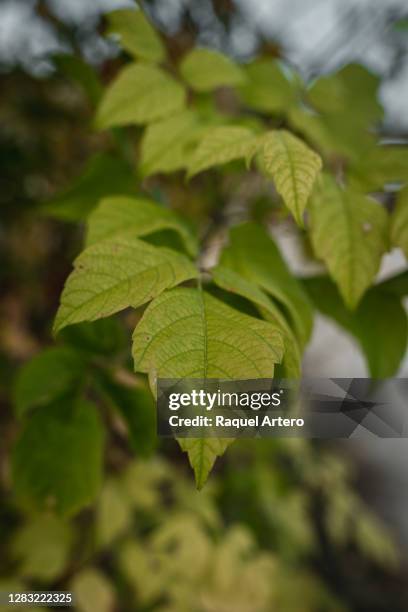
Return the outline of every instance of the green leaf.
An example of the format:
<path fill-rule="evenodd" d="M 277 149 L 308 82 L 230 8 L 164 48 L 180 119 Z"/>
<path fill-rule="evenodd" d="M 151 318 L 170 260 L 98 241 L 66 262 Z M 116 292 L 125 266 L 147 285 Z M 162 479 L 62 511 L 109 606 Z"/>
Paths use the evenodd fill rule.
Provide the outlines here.
<path fill-rule="evenodd" d="M 69 586 L 75 597 L 75 607 L 78 612 L 94 612 L 96 609 L 99 612 L 110 612 L 115 609 L 115 590 L 113 586 L 102 571 L 89 567 L 76 574 Z"/>
<path fill-rule="evenodd" d="M 252 282 L 269 294 L 283 306 L 287 312 L 289 320 L 301 347 L 306 344 L 311 334 L 313 322 L 313 311 L 309 300 L 301 285 L 288 268 L 273 240 L 263 228 L 253 223 L 246 223 L 231 229 L 228 245 L 221 254 L 220 263 L 236 272 L 241 276 Z"/>
<path fill-rule="evenodd" d="M 155 121 L 177 112 L 184 106 L 185 94 L 183 88 L 165 72 L 158 68 L 147 64 L 131 64 L 123 69 L 106 91 L 98 110 L 96 118 L 96 127 L 101 129 L 130 124 L 143 124 Z"/>
<path fill-rule="evenodd" d="M 407 349 L 408 328 L 407 315 L 399 297 L 388 290 L 385 282 L 369 290 L 363 298 L 355 311 L 350 311 L 345 307 L 336 287 L 327 277 L 316 277 L 304 281 L 305 286 L 318 309 L 325 315 L 335 321 L 357 339 L 365 356 L 372 377 L 378 379 L 391 377 L 396 374 Z"/>
<path fill-rule="evenodd" d="M 116 194 L 131 194 L 136 192 L 136 178 L 130 167 L 123 160 L 104 153 L 93 156 L 89 159 L 82 173 L 76 178 L 68 189 L 42 205 L 41 210 L 46 215 L 66 221 L 76 221 L 84 219 L 104 196 Z"/>
<path fill-rule="evenodd" d="M 122 535 L 132 525 L 132 510 L 129 498 L 122 483 L 110 478 L 104 484 L 99 500 L 96 517 L 96 536 L 97 544 L 104 548 L 111 547 L 115 540 Z"/>
<path fill-rule="evenodd" d="M 15 408 L 17 416 L 22 417 L 29 408 L 46 404 L 69 391 L 74 391 L 80 384 L 84 375 L 84 360 L 75 350 L 65 347 L 54 347 L 42 351 L 21 368 L 15 381 L 14 394 Z"/>
<path fill-rule="evenodd" d="M 244 158 L 249 163 L 256 151 L 259 141 L 256 135 L 248 128 L 236 126 L 220 126 L 208 129 L 192 156 L 188 171 L 189 178 L 196 174 L 214 166 L 224 164 L 233 160 Z"/>
<path fill-rule="evenodd" d="M 349 64 L 337 73 L 318 79 L 308 92 L 309 102 L 319 111 L 339 117 L 345 113 L 354 125 L 358 122 L 368 124 L 374 120 L 382 119 L 383 111 L 382 107 L 378 101 L 379 78 L 360 65 L 354 64 Z"/>
<path fill-rule="evenodd" d="M 65 397 L 35 412 L 26 422 L 14 448 L 12 460 L 12 473 L 15 490 L 18 496 L 40 508 L 53 507 L 58 513 L 66 515 L 74 513 L 93 501 L 99 490 L 102 476 L 103 429 L 98 412 L 92 404 L 69 397 Z"/>
<path fill-rule="evenodd" d="M 161 62 L 165 57 L 165 50 L 161 40 L 154 29 L 141 10 L 117 10 L 107 14 L 108 28 L 108 33 L 118 34 L 120 38 L 120 43 L 122 47 L 137 58 L 148 61 L 155 62 Z"/>
<path fill-rule="evenodd" d="M 335 281 L 345 302 L 350 309 L 355 308 L 366 290 L 374 279 L 378 271 L 383 253 L 388 249 L 388 216 L 383 207 L 375 201 L 360 194 L 341 189 L 330 176 L 326 174 L 314 194 L 310 206 L 311 239 L 316 255 L 325 262 L 332 277 Z"/>
<path fill-rule="evenodd" d="M 234 86 L 242 84 L 245 80 L 245 75 L 242 69 L 226 56 L 216 51 L 203 48 L 196 48 L 187 54 L 183 59 L 180 66 L 180 71 L 182 76 L 189 85 L 195 90 L 201 92 L 208 92 L 223 86 Z"/>
<path fill-rule="evenodd" d="M 259 111 L 269 113 L 282 112 L 286 113 L 295 100 L 297 95 L 295 87 L 290 83 L 281 70 L 279 65 L 276 61 L 268 59 L 262 59 L 251 63 L 245 68 L 246 80 L 245 84 L 239 88 L 239 93 L 244 103 L 248 106 Z"/>
<path fill-rule="evenodd" d="M 317 177 L 322 167 L 322 159 L 303 142 L 293 135 L 285 130 L 275 130 L 268 133 L 263 139 L 263 164 L 265 172 L 273 178 L 277 190 L 282 197 L 286 205 L 292 213 L 297 223 L 301 226 L 303 225 L 303 214 L 312 191 Z"/>
<path fill-rule="evenodd" d="M 407 258 L 408 258 L 408 187 L 399 192 L 397 197 L 396 206 L 391 218 L 391 241 L 393 246 L 401 248 Z"/>
<path fill-rule="evenodd" d="M 130 306 L 136 308 L 149 301 L 164 290 L 196 276 L 196 269 L 186 257 L 167 248 L 157 248 L 135 238 L 131 239 L 124 236 L 119 236 L 112 240 L 106 240 L 86 248 L 74 262 L 74 268 L 65 285 L 61 298 L 61 302 L 54 324 L 54 333 L 58 333 L 65 326 L 83 321 L 91 321 L 111 315 Z"/>
<path fill-rule="evenodd" d="M 408 295 L 408 270 L 386 279 L 377 285 L 380 289 L 393 294 L 401 298 Z"/>
<path fill-rule="evenodd" d="M 189 162 L 192 147 L 202 129 L 198 122 L 197 116 L 191 111 L 187 110 L 178 114 L 147 126 L 141 142 L 141 171 L 143 175 L 147 176 L 158 172 L 169 173 L 186 167 Z"/>
<path fill-rule="evenodd" d="M 152 382 L 156 377 L 175 378 L 215 378 L 232 379 L 273 377 L 274 365 L 281 361 L 283 352 L 282 334 L 271 324 L 240 313 L 200 289 L 178 289 L 164 292 L 147 308 L 133 335 L 133 354 L 136 370 L 148 373 Z M 190 462 L 195 472 L 197 486 L 201 488 L 205 482 L 217 456 L 223 453 L 229 441 L 212 438 L 180 440 L 181 447 L 188 452 Z"/>
<path fill-rule="evenodd" d="M 399 182 L 408 183 L 408 147 L 402 146 L 377 145 L 370 148 L 351 165 L 347 173 L 347 176 L 352 186 L 365 192 L 372 192 L 382 190 L 385 185 Z"/>
<path fill-rule="evenodd" d="M 93 106 L 97 105 L 103 93 L 103 88 L 99 78 L 94 68 L 80 57 L 70 54 L 59 54 L 53 56 L 52 60 L 55 64 L 59 72 L 76 82 L 83 90 L 86 94 Z"/>
<path fill-rule="evenodd" d="M 263 317 L 278 326 L 282 333 L 284 342 L 284 354 L 282 364 L 277 367 L 281 367 L 286 378 L 299 378 L 300 374 L 300 354 L 298 345 L 293 333 L 278 306 L 270 299 L 268 295 L 255 284 L 247 280 L 232 270 L 219 264 L 211 270 L 212 278 L 216 285 L 225 290 L 239 295 L 253 302 L 258 308 Z"/>
<path fill-rule="evenodd" d="M 83 353 L 100 355 L 111 356 L 125 350 L 128 344 L 127 332 L 124 327 L 118 319 L 112 317 L 95 321 L 89 323 L 85 322 L 70 326 L 62 331 L 60 337 L 63 341 L 79 350 Z"/>
<path fill-rule="evenodd" d="M 136 386 L 136 383 L 132 386 L 117 383 L 112 377 L 106 374 L 99 377 L 99 382 L 102 390 L 113 406 L 121 416 L 128 431 L 129 439 L 130 444 L 136 455 L 143 457 L 150 457 L 157 445 L 156 424 L 156 411 L 155 406 L 151 392 L 142 386 Z"/>
<path fill-rule="evenodd" d="M 196 238 L 185 221 L 174 212 L 159 205 L 154 202 L 144 198 L 118 197 L 105 198 L 90 216 L 88 220 L 87 247 L 103 240 L 126 236 L 131 237 L 141 237 L 165 229 L 173 230 L 179 234 L 183 241 L 188 252 L 195 257 L 198 247 Z"/>
<path fill-rule="evenodd" d="M 17 531 L 12 542 L 12 556 L 19 563 L 18 574 L 22 577 L 48 583 L 52 582 L 60 576 L 66 567 L 73 541 L 73 534 L 70 524 L 51 514 L 47 515 L 36 515 L 21 528 Z"/>

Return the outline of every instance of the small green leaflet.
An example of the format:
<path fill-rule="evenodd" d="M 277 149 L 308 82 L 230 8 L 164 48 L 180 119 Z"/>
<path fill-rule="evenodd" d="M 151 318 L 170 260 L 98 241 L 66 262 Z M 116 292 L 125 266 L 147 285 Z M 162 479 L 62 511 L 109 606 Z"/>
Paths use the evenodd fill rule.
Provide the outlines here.
<path fill-rule="evenodd" d="M 180 71 L 182 76 L 192 89 L 202 92 L 208 92 L 222 86 L 234 86 L 242 84 L 245 80 L 245 74 L 242 69 L 226 56 L 216 51 L 203 48 L 194 49 L 183 58 L 180 67 Z"/>
<path fill-rule="evenodd" d="M 314 193 L 310 206 L 311 239 L 316 255 L 326 263 L 330 274 L 337 284 L 347 306 L 352 309 L 356 307 L 364 293 L 374 279 L 378 271 L 382 256 L 388 247 L 388 215 L 382 206 L 373 200 L 363 195 L 341 189 L 329 175 L 325 175 Z"/>
<path fill-rule="evenodd" d="M 282 369 L 286 378 L 294 379 L 300 377 L 300 353 L 298 344 L 292 331 L 287 323 L 285 318 L 277 305 L 255 284 L 247 280 L 232 270 L 219 264 L 211 270 L 213 280 L 217 286 L 227 291 L 234 293 L 251 301 L 257 306 L 264 319 L 272 322 L 281 330 L 284 341 L 284 354 L 282 364 L 277 367 Z"/>
<path fill-rule="evenodd" d="M 100 242 L 85 249 L 74 262 L 74 268 L 65 285 L 61 298 L 61 302 L 54 325 L 54 333 L 58 333 L 65 326 L 83 321 L 91 321 L 113 314 L 131 306 L 135 308 L 149 301 L 164 290 L 196 276 L 196 269 L 186 257 L 170 249 L 154 247 L 141 240 L 118 236 L 117 238 Z"/>
<path fill-rule="evenodd" d="M 220 126 L 209 129 L 204 135 L 203 138 L 194 152 L 191 159 L 188 170 L 188 176 L 189 178 L 202 171 L 217 165 L 221 165 L 234 160 L 244 158 L 248 165 L 255 153 L 259 143 L 258 137 L 248 128 L 237 126 Z"/>
<path fill-rule="evenodd" d="M 185 94 L 184 89 L 171 77 L 162 70 L 151 65 L 139 63 L 126 66 L 108 88 L 99 106 L 95 121 L 97 128 L 102 129 L 129 124 L 143 124 L 155 121 L 177 112 L 184 106 Z"/>
<path fill-rule="evenodd" d="M 14 449 L 12 461 L 12 474 L 16 493 L 21 499 L 42 509 L 53 508 L 59 513 L 65 515 L 73 514 L 94 500 L 100 488 L 102 477 L 103 443 L 104 434 L 102 425 L 98 412 L 93 404 L 70 397 L 66 397 L 35 411 L 26 422 Z"/>
<path fill-rule="evenodd" d="M 106 239 L 111 240 L 119 236 L 140 237 L 165 229 L 172 230 L 178 233 L 184 242 L 186 249 L 192 256 L 196 255 L 198 247 L 196 238 L 186 222 L 172 211 L 161 206 L 150 200 L 143 198 L 131 198 L 118 196 L 104 199 L 89 217 L 86 245 L 89 246 Z"/>
<path fill-rule="evenodd" d="M 295 101 L 297 93 L 293 84 L 288 81 L 276 61 L 269 59 L 262 59 L 249 64 L 245 69 L 246 81 L 238 90 L 241 98 L 246 105 L 256 110 L 269 113 L 280 112 L 286 113 Z"/>
<path fill-rule="evenodd" d="M 408 187 L 407 187 L 398 193 L 396 206 L 391 218 L 391 240 L 393 245 L 402 249 L 406 257 L 408 258 Z"/>
<path fill-rule="evenodd" d="M 183 168 L 187 166 L 191 155 L 191 149 L 201 130 L 197 117 L 192 111 L 186 110 L 178 114 L 147 126 L 141 142 L 141 171 L 144 177 L 158 172 L 169 173 Z"/>
<path fill-rule="evenodd" d="M 14 392 L 15 408 L 17 416 L 21 417 L 32 407 L 49 403 L 58 397 L 78 387 L 84 376 L 85 365 L 83 357 L 74 349 L 67 347 L 53 347 L 42 351 L 20 369 L 15 383 Z"/>
<path fill-rule="evenodd" d="M 322 159 L 303 142 L 286 130 L 273 130 L 265 135 L 263 139 L 263 167 L 267 174 L 273 178 L 277 190 L 282 197 L 286 205 L 292 213 L 298 225 L 303 226 L 303 214 L 312 191 L 317 177 L 322 167 Z"/>
<path fill-rule="evenodd" d="M 157 377 L 176 378 L 217 378 L 232 379 L 273 377 L 274 365 L 282 360 L 283 353 L 283 340 L 280 330 L 270 323 L 242 314 L 210 295 L 198 289 L 177 288 L 163 293 L 147 308 L 133 335 L 133 354 L 136 370 L 148 373 L 153 382 Z M 190 461 L 195 472 L 197 485 L 200 489 L 205 482 L 217 456 L 225 451 L 228 441 L 212 439 L 191 439 L 179 443 L 188 452 Z"/>
<path fill-rule="evenodd" d="M 99 153 L 89 159 L 80 175 L 74 180 L 68 189 L 55 196 L 49 201 L 44 203 L 40 209 L 43 214 L 65 221 L 76 221 L 85 219 L 101 198 L 113 194 L 131 194 L 136 192 L 136 178 L 130 166 L 120 158 L 104 153 Z"/>
<path fill-rule="evenodd" d="M 301 285 L 288 268 L 275 243 L 265 230 L 260 226 L 254 223 L 246 223 L 231 229 L 228 245 L 221 254 L 220 264 L 233 270 L 241 276 L 255 284 L 269 294 L 283 306 L 289 315 L 289 320 L 301 347 L 305 345 L 310 337 L 313 323 L 313 310 L 308 297 Z"/>
<path fill-rule="evenodd" d="M 113 34 L 118 34 L 120 37 L 120 43 L 122 47 L 137 58 L 148 61 L 155 62 L 161 62 L 165 56 L 165 50 L 161 40 L 141 10 L 116 10 L 107 15 L 108 25 L 108 33 Z"/>
<path fill-rule="evenodd" d="M 396 375 L 407 348 L 408 327 L 407 316 L 399 295 L 389 290 L 387 281 L 369 289 L 355 310 L 351 311 L 346 308 L 334 283 L 327 277 L 316 277 L 304 280 L 304 284 L 315 304 L 316 308 L 326 316 L 332 319 L 357 339 L 365 356 L 371 376 L 378 379 L 391 377 Z"/>

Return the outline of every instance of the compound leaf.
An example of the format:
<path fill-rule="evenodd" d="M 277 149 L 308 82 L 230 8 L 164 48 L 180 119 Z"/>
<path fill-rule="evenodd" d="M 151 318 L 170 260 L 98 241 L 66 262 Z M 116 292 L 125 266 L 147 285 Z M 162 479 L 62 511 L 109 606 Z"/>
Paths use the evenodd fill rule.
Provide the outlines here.
<path fill-rule="evenodd" d="M 188 170 L 188 176 L 190 177 L 202 171 L 217 165 L 221 165 L 234 160 L 242 158 L 246 159 L 248 164 L 256 151 L 259 141 L 256 135 L 248 128 L 237 126 L 219 126 L 208 130 L 194 152 Z"/>
<path fill-rule="evenodd" d="M 36 411 L 26 422 L 14 449 L 12 465 L 13 480 L 17 494 L 24 500 L 42 508 L 52 507 L 61 514 L 72 514 L 91 502 L 98 493 L 102 478 L 103 428 L 98 412 L 92 404 L 69 397 L 65 397 Z"/>
<path fill-rule="evenodd" d="M 381 258 L 388 246 L 388 217 L 383 207 L 373 200 L 363 195 L 341 189 L 330 176 L 326 175 L 315 192 L 310 205 L 311 238 L 316 255 L 325 262 L 331 275 L 337 284 L 347 306 L 352 309 L 356 307 L 364 293 L 374 279 L 379 268 Z"/>
<path fill-rule="evenodd" d="M 107 15 L 108 24 L 108 33 L 119 35 L 121 46 L 131 54 L 140 59 L 153 62 L 159 62 L 163 60 L 165 56 L 165 50 L 162 42 L 154 29 L 141 10 L 123 10 L 115 10 Z"/>
<path fill-rule="evenodd" d="M 274 364 L 281 362 L 283 351 L 283 340 L 279 329 L 270 323 L 242 314 L 210 295 L 198 289 L 179 288 L 163 293 L 148 307 L 134 333 L 133 340 L 133 354 L 136 370 L 147 372 L 153 382 L 156 377 L 173 378 L 215 378 L 232 379 L 273 377 Z M 195 472 L 197 485 L 200 489 L 205 482 L 217 456 L 223 453 L 229 441 L 210 438 L 180 440 L 181 447 L 188 452 L 190 462 Z"/>
<path fill-rule="evenodd" d="M 173 230 L 180 235 L 188 252 L 193 256 L 197 254 L 197 240 L 189 227 L 184 220 L 172 211 L 144 198 L 134 198 L 118 196 L 104 199 L 88 218 L 87 247 L 107 239 L 111 240 L 119 236 L 140 237 L 162 230 Z"/>
<path fill-rule="evenodd" d="M 135 308 L 149 301 L 166 289 L 196 276 L 196 269 L 186 257 L 170 249 L 154 247 L 141 240 L 118 236 L 117 238 L 100 242 L 85 249 L 74 262 L 74 268 L 65 285 L 61 298 L 61 302 L 54 325 L 54 334 L 69 324 L 90 321 L 113 314 L 130 306 Z"/>
<path fill-rule="evenodd" d="M 245 75 L 242 69 L 226 56 L 216 51 L 203 48 L 194 49 L 185 56 L 181 62 L 180 71 L 182 76 L 192 89 L 202 92 L 208 92 L 222 86 L 233 86 L 242 84 L 245 80 Z"/>
<path fill-rule="evenodd" d="M 128 65 L 119 74 L 112 84 L 107 89 L 99 107 L 96 118 L 96 126 L 101 129 L 130 124 L 144 124 L 158 120 L 178 111 L 183 107 L 185 96 L 184 89 L 172 78 L 161 69 L 151 65 L 141 63 Z"/>
<path fill-rule="evenodd" d="M 263 165 L 265 172 L 273 178 L 277 190 L 299 225 L 303 226 L 303 214 L 312 191 L 317 177 L 322 167 L 322 159 L 303 142 L 293 135 L 285 130 L 275 130 L 268 133 L 263 139 Z"/>
<path fill-rule="evenodd" d="M 408 259 L 408 187 L 407 187 L 398 193 L 396 207 L 391 218 L 391 239 L 393 246 L 400 247 Z"/>
<path fill-rule="evenodd" d="M 242 277 L 255 284 L 279 302 L 286 310 L 295 333 L 301 347 L 305 345 L 310 336 L 313 322 L 313 314 L 312 307 L 307 295 L 301 285 L 289 270 L 275 243 L 263 228 L 253 223 L 246 223 L 231 229 L 229 239 L 229 243 L 222 253 L 220 263 L 236 272 Z"/>

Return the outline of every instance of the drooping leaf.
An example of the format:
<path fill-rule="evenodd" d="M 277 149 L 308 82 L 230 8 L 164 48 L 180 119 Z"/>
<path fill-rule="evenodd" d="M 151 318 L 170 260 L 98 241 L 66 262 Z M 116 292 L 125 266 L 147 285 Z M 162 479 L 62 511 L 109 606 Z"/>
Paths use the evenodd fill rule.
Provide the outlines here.
<path fill-rule="evenodd" d="M 89 159 L 83 171 L 74 181 L 68 189 L 44 204 L 41 209 L 43 213 L 52 217 L 66 221 L 76 221 L 85 219 L 101 198 L 109 195 L 126 194 L 136 193 L 136 181 L 135 176 L 130 167 L 122 159 L 103 153 L 94 156 Z"/>
<path fill-rule="evenodd" d="M 300 284 L 288 268 L 275 243 L 263 228 L 253 223 L 246 223 L 231 229 L 228 246 L 224 249 L 221 255 L 220 263 L 236 272 L 241 276 L 252 282 L 269 294 L 284 307 L 289 318 L 290 325 L 293 330 L 302 348 L 307 342 L 311 333 L 313 322 L 313 314 L 312 307 L 307 295 Z"/>
<path fill-rule="evenodd" d="M 171 77 L 162 70 L 151 65 L 141 63 L 128 65 L 120 72 L 118 76 L 107 89 L 99 107 L 96 118 L 96 126 L 101 129 L 130 124 L 143 124 L 155 121 L 177 112 L 183 107 L 185 95 L 183 88 Z"/>
<path fill-rule="evenodd" d="M 316 255 L 325 262 L 332 277 L 335 281 L 345 302 L 350 309 L 355 308 L 366 290 L 373 281 L 378 270 L 382 256 L 388 246 L 388 217 L 383 207 L 372 199 L 349 190 L 341 189 L 330 176 L 326 174 L 314 193 L 310 206 L 311 238 Z"/>
<path fill-rule="evenodd" d="M 283 369 L 284 377 L 293 379 L 300 377 L 300 356 L 298 344 L 293 333 L 279 308 L 266 293 L 255 284 L 247 280 L 229 268 L 219 265 L 211 270 L 211 274 L 214 282 L 221 288 L 230 292 L 235 293 L 249 300 L 255 304 L 265 319 L 270 321 L 279 327 L 282 332 L 284 343 L 284 352 L 282 364 L 276 367 Z"/>
<path fill-rule="evenodd" d="M 61 296 L 61 301 L 54 325 L 54 334 L 66 326 L 83 321 L 91 321 L 108 316 L 131 306 L 135 308 L 149 301 L 164 290 L 196 276 L 196 269 L 186 257 L 167 248 L 157 248 L 137 239 L 120 236 L 111 240 L 104 240 L 85 249 L 74 262 L 74 269 L 67 281 Z"/>
<path fill-rule="evenodd" d="M 203 48 L 195 48 L 184 57 L 181 63 L 180 68 L 181 75 L 192 88 L 200 92 L 208 92 L 223 86 L 234 86 L 242 84 L 245 80 L 245 75 L 242 69 L 238 66 L 228 57 L 216 51 Z"/>
<path fill-rule="evenodd" d="M 251 63 L 245 68 L 246 81 L 239 89 L 239 93 L 245 104 L 254 109 L 263 112 L 270 113 L 281 112 L 286 113 L 296 99 L 296 87 L 286 78 L 279 65 L 276 61 L 269 59 L 262 59 Z"/>
<path fill-rule="evenodd" d="M 351 311 L 346 308 L 334 283 L 328 277 L 317 277 L 304 280 L 305 286 L 315 305 L 324 315 L 332 319 L 357 339 L 365 356 L 371 376 L 378 379 L 391 377 L 396 374 L 407 349 L 408 329 L 407 315 L 399 297 L 387 288 L 386 283 L 378 285 L 367 291 L 356 310 Z"/>
<path fill-rule="evenodd" d="M 77 388 L 84 376 L 84 360 L 78 352 L 68 347 L 53 347 L 43 351 L 22 367 L 15 382 L 14 393 L 16 414 L 20 417 L 24 415 L 29 408 L 49 403 L 69 391 L 73 391 Z"/>
<path fill-rule="evenodd" d="M 111 240 L 119 236 L 140 237 L 162 230 L 172 230 L 178 233 L 182 239 L 188 252 L 193 256 L 197 254 L 197 240 L 190 228 L 184 220 L 172 211 L 163 207 L 148 199 L 123 197 L 119 196 L 104 199 L 88 218 L 88 230 L 86 242 L 87 246 L 93 245 L 107 239 Z"/>
<path fill-rule="evenodd" d="M 273 377 L 274 364 L 281 362 L 283 351 L 282 335 L 276 326 L 238 312 L 212 296 L 198 289 L 175 289 L 164 293 L 148 307 L 134 333 L 133 340 L 133 354 L 136 370 L 148 373 L 152 381 L 157 377 L 178 378 L 216 378 L 231 379 Z M 200 489 L 206 480 L 217 456 L 223 453 L 230 440 L 212 438 L 195 438 L 180 441 L 182 448 L 188 452 L 190 461 L 195 473 L 197 485 Z"/>
<path fill-rule="evenodd" d="M 141 172 L 146 176 L 159 172 L 167 173 L 182 169 L 188 165 L 191 153 L 191 149 L 198 136 L 202 128 L 199 125 L 197 117 L 192 111 L 186 110 L 176 115 L 158 122 L 149 125 L 146 129 L 141 142 Z"/>
<path fill-rule="evenodd" d="M 73 533 L 70 524 L 51 514 L 41 514 L 32 518 L 29 522 L 22 526 L 15 535 L 12 544 L 12 556 L 19 563 L 18 574 L 22 577 L 48 583 L 53 581 L 61 575 L 67 565 L 73 540 Z"/>
<path fill-rule="evenodd" d="M 263 166 L 266 173 L 272 177 L 278 191 L 299 225 L 303 226 L 303 214 L 312 191 L 317 177 L 322 167 L 322 159 L 303 142 L 293 135 L 285 130 L 275 130 L 268 133 L 263 139 Z"/>
<path fill-rule="evenodd" d="M 123 9 L 110 12 L 107 16 L 108 24 L 108 33 L 119 35 L 121 46 L 131 54 L 140 59 L 153 62 L 159 62 L 163 60 L 165 56 L 165 50 L 162 42 L 155 30 L 141 10 L 129 10 Z"/>
<path fill-rule="evenodd" d="M 408 186 L 398 193 L 396 205 L 391 218 L 391 241 L 393 246 L 401 248 L 407 258 L 408 258 Z"/>
<path fill-rule="evenodd" d="M 102 475 L 103 428 L 96 408 L 90 403 L 67 396 L 34 412 L 26 422 L 14 448 L 12 462 L 12 472 L 15 491 L 20 498 L 41 508 L 54 508 L 58 513 L 66 515 L 75 513 L 93 500 L 99 491 Z"/>
<path fill-rule="evenodd" d="M 259 142 L 257 137 L 252 130 L 244 127 L 234 126 L 219 126 L 208 130 L 192 155 L 188 170 L 188 178 L 202 171 L 217 165 L 221 165 L 234 160 L 244 158 L 248 164 L 256 151 Z"/>

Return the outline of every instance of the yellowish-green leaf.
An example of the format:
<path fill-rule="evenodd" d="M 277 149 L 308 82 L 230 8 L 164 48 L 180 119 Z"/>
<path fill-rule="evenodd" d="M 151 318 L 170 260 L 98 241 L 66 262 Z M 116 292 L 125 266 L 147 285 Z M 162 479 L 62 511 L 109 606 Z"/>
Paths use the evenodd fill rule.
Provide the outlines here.
<path fill-rule="evenodd" d="M 383 207 L 374 200 L 360 194 L 341 189 L 330 176 L 326 175 L 322 179 L 313 196 L 310 207 L 311 238 L 316 255 L 326 263 L 330 274 L 337 284 L 340 292 L 347 306 L 352 309 L 357 306 L 361 298 L 374 279 L 379 269 L 381 258 L 388 246 L 388 217 Z"/>
<path fill-rule="evenodd" d="M 198 289 L 178 289 L 164 292 L 148 307 L 134 333 L 133 340 L 133 354 L 136 370 L 148 373 L 152 381 L 157 377 L 170 378 L 215 378 L 232 379 L 273 377 L 274 364 L 281 362 L 283 351 L 283 340 L 280 330 L 270 323 L 242 314 L 210 295 Z M 229 441 L 211 438 L 181 440 L 181 447 L 186 450 L 195 473 L 197 485 L 200 489 L 205 482 L 217 456 L 223 453 Z"/>
<path fill-rule="evenodd" d="M 312 191 L 317 177 L 322 167 L 322 159 L 303 142 L 293 135 L 285 130 L 275 130 L 270 132 L 264 137 L 263 150 L 263 166 L 266 173 L 272 177 L 278 191 L 299 225 L 303 226 L 303 214 Z"/>
<path fill-rule="evenodd" d="M 189 165 L 188 176 L 190 177 L 202 171 L 217 165 L 221 165 L 234 160 L 243 158 L 249 163 L 255 153 L 259 143 L 258 138 L 253 131 L 247 128 L 238 126 L 219 126 L 208 130 L 193 154 Z"/>
<path fill-rule="evenodd" d="M 162 42 L 154 29 L 141 10 L 116 10 L 107 15 L 108 25 L 108 32 L 119 35 L 121 46 L 131 54 L 140 59 L 153 62 L 159 62 L 163 60 L 165 56 L 165 50 Z"/>
<path fill-rule="evenodd" d="M 347 177 L 351 185 L 365 192 L 373 192 L 382 190 L 385 185 L 399 182 L 408 183 L 408 147 L 402 146 L 376 145 L 367 150 L 364 155 L 359 156 L 350 167 L 347 173 Z"/>
<path fill-rule="evenodd" d="M 306 344 L 311 334 L 313 322 L 313 310 L 307 295 L 298 281 L 288 268 L 275 243 L 263 228 L 254 223 L 246 223 L 231 229 L 228 246 L 222 252 L 220 263 L 236 272 L 241 276 L 255 284 L 273 297 L 279 304 L 283 305 L 288 314 L 290 323 L 301 347 Z"/>
<path fill-rule="evenodd" d="M 240 95 L 246 105 L 261 112 L 287 112 L 296 99 L 296 88 L 285 76 L 276 61 L 269 59 L 262 59 L 251 63 L 245 68 L 246 80 L 245 84 L 239 88 Z"/>
<path fill-rule="evenodd" d="M 171 117 L 149 125 L 146 129 L 143 136 L 141 144 L 141 172 L 146 176 L 159 172 L 167 173 L 182 169 L 188 165 L 192 147 L 194 142 L 198 136 L 198 130 L 202 129 L 199 125 L 196 115 L 188 110 L 184 111 Z"/>
<path fill-rule="evenodd" d="M 155 247 L 135 238 L 131 239 L 119 235 L 117 238 L 100 242 L 85 249 L 74 262 L 74 269 L 67 281 L 61 297 L 61 302 L 54 325 L 55 334 L 66 326 L 83 321 L 91 321 L 108 316 L 131 306 L 135 308 L 149 301 L 166 289 L 196 276 L 196 269 L 186 257 L 170 249 Z"/>
<path fill-rule="evenodd" d="M 396 207 L 391 218 L 391 240 L 393 245 L 402 249 L 406 257 L 408 258 L 408 186 L 398 193 Z"/>
<path fill-rule="evenodd" d="M 300 375 L 300 353 L 298 344 L 293 333 L 279 308 L 262 289 L 237 273 L 233 270 L 218 264 L 218 266 L 211 270 L 212 277 L 216 285 L 225 290 L 234 293 L 249 300 L 255 304 L 265 319 L 277 325 L 282 332 L 284 343 L 284 354 L 282 364 L 283 371 L 286 378 L 298 378 Z"/>
<path fill-rule="evenodd" d="M 147 199 L 117 196 L 104 199 L 90 216 L 88 222 L 87 247 L 107 239 L 111 240 L 119 236 L 140 237 L 162 230 L 172 230 L 178 233 L 182 239 L 188 252 L 193 256 L 197 254 L 197 240 L 192 231 L 185 221 L 175 213 Z"/>
<path fill-rule="evenodd" d="M 132 64 L 124 68 L 106 91 L 97 112 L 96 121 L 96 126 L 101 129 L 130 124 L 143 124 L 155 121 L 177 112 L 184 106 L 185 93 L 183 87 L 162 70 L 150 64 Z"/>
<path fill-rule="evenodd" d="M 180 68 L 181 74 L 188 84 L 194 89 L 200 92 L 208 92 L 222 86 L 233 86 L 242 84 L 245 80 L 245 75 L 242 69 L 226 56 L 216 51 L 203 48 L 195 48 L 182 60 Z"/>
<path fill-rule="evenodd" d="M 99 612 L 111 612 L 115 607 L 115 590 L 105 575 L 97 569 L 87 568 L 76 574 L 70 585 L 70 589 L 74 593 L 75 599 L 75 605 L 77 612 L 94 612 L 96 609 Z"/>

